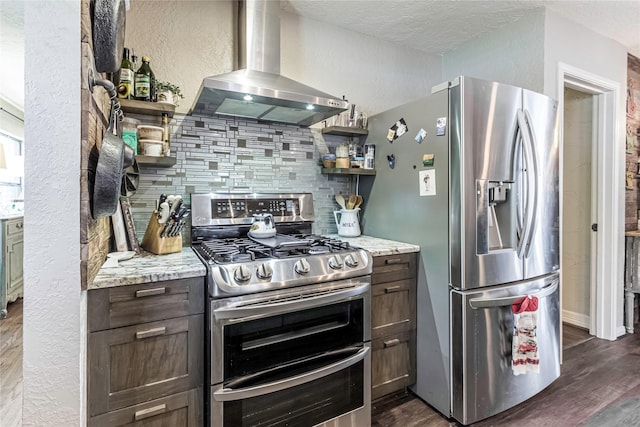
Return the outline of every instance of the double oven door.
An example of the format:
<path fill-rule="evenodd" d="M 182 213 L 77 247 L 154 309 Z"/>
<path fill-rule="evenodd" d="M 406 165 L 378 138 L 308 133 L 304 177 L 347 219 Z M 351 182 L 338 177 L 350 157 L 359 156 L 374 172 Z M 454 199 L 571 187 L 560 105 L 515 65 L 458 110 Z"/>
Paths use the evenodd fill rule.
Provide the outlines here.
<path fill-rule="evenodd" d="M 211 360 L 210 405 L 211 427 L 285 426 L 370 426 L 370 275 L 365 277 L 211 301 Z"/>

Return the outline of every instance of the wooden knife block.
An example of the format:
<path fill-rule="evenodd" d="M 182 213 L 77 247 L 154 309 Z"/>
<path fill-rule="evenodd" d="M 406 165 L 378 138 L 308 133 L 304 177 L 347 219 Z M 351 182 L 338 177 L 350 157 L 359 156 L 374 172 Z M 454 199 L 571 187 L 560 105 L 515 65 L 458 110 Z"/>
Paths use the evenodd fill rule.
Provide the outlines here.
<path fill-rule="evenodd" d="M 180 252 L 182 249 L 182 235 L 180 234 L 174 237 L 159 237 L 165 225 L 158 223 L 157 216 L 157 211 L 154 211 L 150 219 L 145 232 L 141 245 L 144 249 L 157 255 Z"/>

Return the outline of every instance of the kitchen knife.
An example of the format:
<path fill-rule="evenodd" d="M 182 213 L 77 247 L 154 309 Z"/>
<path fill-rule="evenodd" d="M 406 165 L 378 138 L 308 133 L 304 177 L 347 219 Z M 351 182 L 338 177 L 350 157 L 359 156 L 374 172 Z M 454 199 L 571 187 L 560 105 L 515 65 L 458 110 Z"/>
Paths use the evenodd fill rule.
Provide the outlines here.
<path fill-rule="evenodd" d="M 176 199 L 175 199 L 174 203 L 171 207 L 171 212 L 172 214 L 179 211 L 181 209 L 183 202 L 181 197 L 179 196 L 178 195 Z"/>
<path fill-rule="evenodd" d="M 170 214 L 170 208 L 168 202 L 164 201 L 166 202 L 161 203 L 158 210 L 158 223 L 162 224 L 166 223 L 169 218 Z"/>
<path fill-rule="evenodd" d="M 167 195 L 163 193 L 164 194 L 161 194 L 159 198 L 156 206 L 156 210 L 158 210 L 161 204 L 165 202 L 167 198 Z"/>
<path fill-rule="evenodd" d="M 170 228 L 172 223 L 168 221 L 164 224 L 164 226 L 161 232 L 160 233 L 160 238 L 164 238 L 167 234 Z"/>

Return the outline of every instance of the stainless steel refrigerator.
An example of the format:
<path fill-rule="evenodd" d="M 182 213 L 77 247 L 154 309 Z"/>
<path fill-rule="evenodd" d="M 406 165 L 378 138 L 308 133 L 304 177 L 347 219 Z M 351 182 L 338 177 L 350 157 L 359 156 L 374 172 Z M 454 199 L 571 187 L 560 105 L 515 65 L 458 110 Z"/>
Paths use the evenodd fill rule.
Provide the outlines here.
<path fill-rule="evenodd" d="M 370 117 L 367 144 L 376 144 L 376 177 L 362 186 L 366 203 L 362 220 L 363 234 L 420 245 L 417 299 L 417 383 L 411 388 L 417 395 L 446 416 L 467 424 L 486 418 L 510 408 L 540 392 L 560 376 L 559 264 L 558 121 L 557 102 L 546 96 L 522 88 L 466 77 L 461 77 L 434 88 L 429 96 Z M 512 346 L 514 319 L 511 305 L 522 301 L 527 296 L 538 296 L 536 333 L 540 371 L 517 375 L 512 371 Z"/>

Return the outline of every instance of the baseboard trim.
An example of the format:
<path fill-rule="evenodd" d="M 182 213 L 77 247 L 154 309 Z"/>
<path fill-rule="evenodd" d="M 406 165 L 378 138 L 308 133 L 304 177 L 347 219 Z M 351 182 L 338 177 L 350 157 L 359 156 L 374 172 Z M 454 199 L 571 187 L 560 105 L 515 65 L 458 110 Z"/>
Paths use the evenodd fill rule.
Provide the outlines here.
<path fill-rule="evenodd" d="M 587 315 L 566 310 L 562 310 L 562 321 L 569 324 L 589 330 L 590 326 L 590 317 Z"/>

